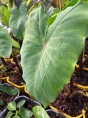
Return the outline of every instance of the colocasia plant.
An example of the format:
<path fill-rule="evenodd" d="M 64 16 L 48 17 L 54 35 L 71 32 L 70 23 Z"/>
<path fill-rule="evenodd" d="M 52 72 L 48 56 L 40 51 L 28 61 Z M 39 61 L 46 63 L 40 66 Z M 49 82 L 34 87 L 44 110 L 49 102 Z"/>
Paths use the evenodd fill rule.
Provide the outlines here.
<path fill-rule="evenodd" d="M 53 102 L 57 97 L 60 92 L 69 81 L 73 73 L 80 54 L 83 49 L 88 27 L 88 3 L 87 3 L 83 1 L 79 1 L 75 6 L 69 7 L 57 14 L 57 16 L 54 22 L 48 27 L 47 22 L 47 17 L 43 8 L 41 7 L 38 8 L 32 11 L 29 16 L 26 24 L 25 33 L 23 44 L 21 50 L 21 62 L 23 70 L 23 77 L 26 82 L 27 87 L 27 91 L 35 97 L 38 101 L 44 105 L 44 107 L 47 107 L 49 103 Z"/>

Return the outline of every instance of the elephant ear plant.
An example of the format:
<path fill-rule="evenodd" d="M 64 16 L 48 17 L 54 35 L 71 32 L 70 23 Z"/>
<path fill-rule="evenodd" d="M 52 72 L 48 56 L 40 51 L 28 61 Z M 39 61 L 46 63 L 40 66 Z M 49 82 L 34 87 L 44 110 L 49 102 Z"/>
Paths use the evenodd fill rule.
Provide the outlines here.
<path fill-rule="evenodd" d="M 21 62 L 23 70 L 23 77 L 26 82 L 28 92 L 32 94 L 36 99 L 37 100 L 45 106 L 43 107 L 47 107 L 49 103 L 53 102 L 57 97 L 60 92 L 69 81 L 74 71 L 75 67 L 75 65 L 83 48 L 87 31 L 88 25 L 88 5 L 86 2 L 80 1 L 75 5 L 71 7 L 66 8 L 65 10 L 58 13 L 57 17 L 53 23 L 49 28 L 47 25 L 47 18 L 43 8 L 42 7 L 38 8 L 31 12 L 29 16 L 26 24 L 25 33 L 24 39 L 21 51 L 21 57 L 22 61 Z"/>

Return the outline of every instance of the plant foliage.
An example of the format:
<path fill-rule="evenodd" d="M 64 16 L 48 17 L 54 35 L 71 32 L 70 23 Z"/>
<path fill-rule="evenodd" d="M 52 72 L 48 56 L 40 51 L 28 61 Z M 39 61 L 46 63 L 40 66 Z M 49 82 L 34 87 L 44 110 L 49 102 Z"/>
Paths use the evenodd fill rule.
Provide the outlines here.
<path fill-rule="evenodd" d="M 10 55 L 12 51 L 12 43 L 10 35 L 9 35 L 7 30 L 3 28 L 5 27 L 1 26 L 0 27 L 0 57 L 3 57 L 4 58 Z"/>
<path fill-rule="evenodd" d="M 88 3 L 84 2 L 81 1 L 75 5 L 66 9 L 58 14 L 57 17 L 53 23 L 48 29 L 47 26 L 47 20 L 46 15 L 42 7 L 38 8 L 32 12 L 29 16 L 26 26 L 25 35 L 22 48 L 21 51 L 21 55 L 23 71 L 23 77 L 26 82 L 28 92 L 32 94 L 38 101 L 44 105 L 44 107 L 47 107 L 49 103 L 53 102 L 55 100 L 59 93 L 69 81 L 74 71 L 75 67 L 75 65 L 81 52 L 82 51 L 86 35 L 88 24 Z"/>
<path fill-rule="evenodd" d="M 24 29 L 25 31 L 25 25 L 27 18 L 27 9 L 26 2 L 23 2 L 23 4 L 22 2 L 20 6 L 18 10 L 16 6 L 14 6 L 11 10 L 10 23 L 10 27 L 12 32 L 16 37 L 17 38 L 21 40 L 23 39 Z"/>

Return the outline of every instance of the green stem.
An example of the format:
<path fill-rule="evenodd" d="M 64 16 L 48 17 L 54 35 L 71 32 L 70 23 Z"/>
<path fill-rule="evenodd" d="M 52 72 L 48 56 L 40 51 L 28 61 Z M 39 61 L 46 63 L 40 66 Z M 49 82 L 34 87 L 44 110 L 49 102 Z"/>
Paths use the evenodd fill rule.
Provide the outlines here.
<path fill-rule="evenodd" d="M 66 85 L 65 87 L 66 91 L 68 95 L 69 97 L 70 95 L 70 91 L 68 87 Z"/>
<path fill-rule="evenodd" d="M 83 96 L 88 97 L 88 94 L 87 96 L 84 92 L 80 91 L 76 91 L 74 92 L 70 95 L 70 99 L 71 99 L 76 96 L 78 95 L 82 95 Z"/>
<path fill-rule="evenodd" d="M 23 74 L 22 73 L 22 69 L 19 64 L 15 55 L 14 50 L 13 52 L 13 56 L 12 54 L 13 59 L 16 64 L 17 68 L 19 69 L 19 73 Z"/>

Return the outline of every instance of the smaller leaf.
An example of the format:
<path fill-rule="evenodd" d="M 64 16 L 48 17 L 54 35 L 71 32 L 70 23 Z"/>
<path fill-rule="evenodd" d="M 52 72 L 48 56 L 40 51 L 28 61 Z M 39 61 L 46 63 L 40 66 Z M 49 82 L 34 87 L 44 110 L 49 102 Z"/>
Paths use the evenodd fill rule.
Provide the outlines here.
<path fill-rule="evenodd" d="M 38 6 L 39 7 L 44 5 L 45 1 L 41 1 Z"/>
<path fill-rule="evenodd" d="M 12 44 L 10 36 L 7 30 L 3 28 L 5 27 L 1 26 L 0 27 L 0 57 L 4 57 L 3 58 L 7 57 L 11 54 L 12 50 Z"/>
<path fill-rule="evenodd" d="M 6 66 L 2 66 L 1 71 L 5 72 L 7 69 L 7 67 Z"/>
<path fill-rule="evenodd" d="M 26 100 L 22 100 L 17 104 L 17 108 L 20 108 L 25 104 Z"/>
<path fill-rule="evenodd" d="M 18 48 L 20 48 L 20 44 L 18 42 L 11 38 L 12 42 L 12 46 Z"/>
<path fill-rule="evenodd" d="M 24 108 L 20 108 L 19 113 L 22 118 L 31 118 L 33 114 L 33 112 L 28 110 L 29 109 Z"/>
<path fill-rule="evenodd" d="M 0 97 L 0 105 L 4 105 L 4 103 L 2 99 Z"/>
<path fill-rule="evenodd" d="M 22 118 L 16 114 L 16 115 L 12 117 L 14 118 Z"/>
<path fill-rule="evenodd" d="M 69 2 L 68 3 L 63 9 L 63 10 L 67 8 L 68 7 L 73 6 L 80 0 L 73 0 Z"/>
<path fill-rule="evenodd" d="M 14 111 L 15 109 L 16 111 L 16 103 L 13 101 L 7 104 L 9 105 L 7 106 L 8 110 Z"/>
<path fill-rule="evenodd" d="M 20 40 L 24 39 L 23 38 L 25 28 L 25 24 L 27 19 L 27 9 L 26 2 L 23 2 L 23 4 L 22 2 L 20 6 L 18 10 L 16 6 L 15 6 L 11 9 L 11 13 L 9 25 L 10 25 L 11 30 L 15 37 L 16 37 Z"/>
<path fill-rule="evenodd" d="M 55 8 L 54 7 L 50 7 L 47 12 L 48 13 L 46 13 L 48 18 L 52 15 L 55 10 Z"/>
<path fill-rule="evenodd" d="M 13 114 L 13 112 L 9 111 L 6 116 L 6 118 L 11 118 L 11 117 Z"/>
<path fill-rule="evenodd" d="M 34 108 L 33 106 L 33 112 L 36 117 L 37 118 L 50 118 L 46 112 L 43 108 L 39 106 L 35 106 Z"/>
<path fill-rule="evenodd" d="M 57 11 L 56 9 L 50 18 L 48 18 L 48 25 L 51 25 L 55 20 L 57 16 L 57 13 L 60 12 L 60 9 L 57 9 Z"/>
<path fill-rule="evenodd" d="M 19 91 L 20 90 L 10 88 L 6 86 L 2 85 L 0 85 L 0 90 L 10 95 L 16 95 Z"/>
<path fill-rule="evenodd" d="M 17 49 L 18 50 L 14 49 L 12 51 L 12 55 L 14 55 L 15 53 L 15 55 L 19 54 L 20 51 Z"/>

